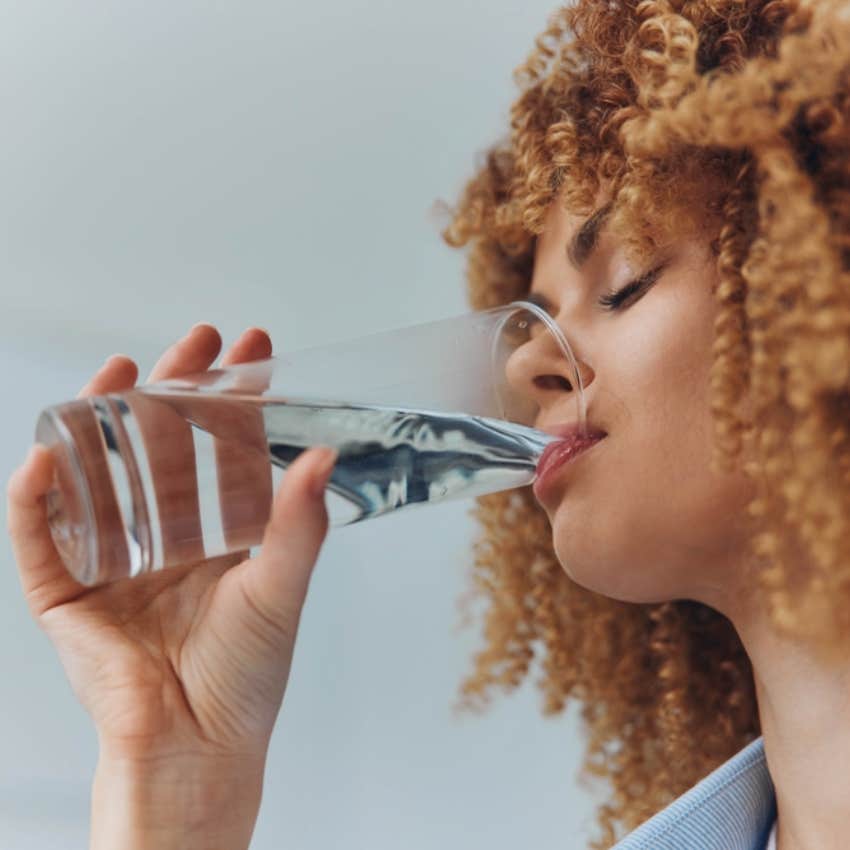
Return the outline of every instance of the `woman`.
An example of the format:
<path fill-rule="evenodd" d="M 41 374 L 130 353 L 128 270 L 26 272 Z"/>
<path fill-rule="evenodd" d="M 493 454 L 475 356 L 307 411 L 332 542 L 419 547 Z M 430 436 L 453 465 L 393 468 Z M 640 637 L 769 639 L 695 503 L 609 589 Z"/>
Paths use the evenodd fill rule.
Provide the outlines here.
<path fill-rule="evenodd" d="M 580 699 L 590 735 L 586 770 L 610 779 L 615 795 L 599 814 L 604 833 L 595 847 L 611 846 L 620 825 L 632 829 L 726 761 L 712 779 L 622 846 L 763 848 L 771 830 L 780 850 L 845 847 L 850 797 L 850 690 L 848 581 L 850 570 L 850 3 L 744 0 L 614 3 L 589 1 L 557 13 L 518 76 L 523 91 L 513 106 L 510 142 L 493 149 L 468 187 L 444 235 L 452 245 L 470 244 L 470 301 L 477 310 L 524 297 L 546 306 L 563 329 L 582 367 L 590 421 L 609 435 L 566 469 L 539 509 L 528 490 L 482 497 L 478 515 L 486 530 L 477 561 L 481 586 L 490 600 L 486 647 L 464 689 L 468 704 L 499 683 L 515 688 L 541 643 L 546 711 L 559 712 L 570 697 Z M 532 386 L 547 424 L 569 410 L 570 386 L 560 363 L 541 357 Z"/>
<path fill-rule="evenodd" d="M 512 109 L 510 140 L 493 148 L 465 191 L 443 235 L 450 245 L 469 245 L 470 303 L 476 310 L 528 297 L 546 307 L 563 327 L 582 369 L 590 421 L 608 435 L 568 466 L 538 503 L 529 487 L 479 498 L 476 587 L 489 599 L 485 647 L 461 693 L 467 709 L 486 701 L 493 686 L 517 687 L 539 646 L 547 714 L 578 698 L 590 737 L 585 770 L 612 783 L 593 848 L 608 847 L 630 829 L 621 847 L 837 848 L 844 845 L 850 788 L 848 556 L 850 537 L 850 18 L 845 1 L 760 0 L 583 1 L 558 11 L 517 77 L 522 90 Z M 8 486 L 10 531 L 29 608 L 57 646 L 72 684 L 97 725 L 101 748 L 92 801 L 92 847 L 247 847 L 259 804 L 266 747 L 283 697 L 300 611 L 327 527 L 317 449 L 299 457 L 280 486 L 259 555 L 225 558 L 84 591 L 64 573 L 47 531 L 43 499 L 51 478 L 50 455 L 37 445 Z M 540 403 L 542 425 L 563 420 L 574 403 L 563 363 L 541 348 L 525 387 Z M 222 345 L 215 328 L 201 325 L 164 355 L 148 381 L 209 368 Z M 138 377 L 133 361 L 114 357 L 81 394 L 127 390 Z M 224 364 L 270 356 L 268 335 L 253 328 L 226 354 Z"/>

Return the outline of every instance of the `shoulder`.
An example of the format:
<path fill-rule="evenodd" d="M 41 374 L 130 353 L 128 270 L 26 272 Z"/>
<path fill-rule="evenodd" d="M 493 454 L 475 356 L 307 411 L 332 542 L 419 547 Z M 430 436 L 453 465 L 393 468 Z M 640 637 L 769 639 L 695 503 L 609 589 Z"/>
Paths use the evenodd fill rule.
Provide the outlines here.
<path fill-rule="evenodd" d="M 619 842 L 612 850 L 683 850 L 690 847 L 699 850 L 763 850 L 776 815 L 775 793 L 765 759 L 763 739 L 759 737 L 673 802 Z"/>

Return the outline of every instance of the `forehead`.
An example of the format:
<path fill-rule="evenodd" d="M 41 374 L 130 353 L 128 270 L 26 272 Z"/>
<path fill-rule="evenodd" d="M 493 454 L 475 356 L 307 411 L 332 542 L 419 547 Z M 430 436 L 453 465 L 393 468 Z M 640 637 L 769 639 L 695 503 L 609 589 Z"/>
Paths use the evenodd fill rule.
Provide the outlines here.
<path fill-rule="evenodd" d="M 551 240 L 553 234 L 559 238 L 566 236 L 570 237 L 575 234 L 584 221 L 594 212 L 601 208 L 601 204 L 594 205 L 593 210 L 580 214 L 571 212 L 565 208 L 563 199 L 559 196 L 554 199 L 550 205 L 545 217 L 544 228 L 537 241 L 545 243 Z"/>
<path fill-rule="evenodd" d="M 721 200 L 723 196 L 718 187 L 677 181 L 675 196 L 665 196 L 663 206 L 657 202 L 646 204 L 634 199 L 624 210 L 617 205 L 610 184 L 603 182 L 590 207 L 577 212 L 568 209 L 563 189 L 550 203 L 544 218 L 542 231 L 536 236 L 534 246 L 535 260 L 556 258 L 560 261 L 571 261 L 567 253 L 571 244 L 597 213 L 608 210 L 595 230 L 596 243 L 602 251 L 622 249 L 631 260 L 638 261 L 646 255 L 684 241 L 696 240 L 711 244 L 716 240 L 725 221 Z M 593 244 L 593 232 L 582 241 Z"/>

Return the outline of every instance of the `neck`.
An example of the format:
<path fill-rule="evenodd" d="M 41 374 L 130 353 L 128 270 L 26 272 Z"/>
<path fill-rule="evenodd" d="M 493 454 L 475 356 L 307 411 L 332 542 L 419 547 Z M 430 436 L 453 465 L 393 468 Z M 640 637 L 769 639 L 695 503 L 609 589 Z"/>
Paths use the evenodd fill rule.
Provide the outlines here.
<path fill-rule="evenodd" d="M 801 642 L 779 636 L 762 609 L 728 614 L 738 633 L 752 663 L 767 765 L 775 786 L 778 812 L 777 850 L 840 850 L 847 847 L 848 815 L 850 811 L 850 658 L 842 663 L 825 663 Z"/>

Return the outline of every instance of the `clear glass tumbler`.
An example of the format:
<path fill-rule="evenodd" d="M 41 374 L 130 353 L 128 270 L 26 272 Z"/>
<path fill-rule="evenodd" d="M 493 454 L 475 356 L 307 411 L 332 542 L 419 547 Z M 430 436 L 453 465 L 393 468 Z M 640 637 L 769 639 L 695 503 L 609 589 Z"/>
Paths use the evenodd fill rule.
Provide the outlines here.
<path fill-rule="evenodd" d="M 539 429 L 540 409 L 533 387 L 534 371 L 544 359 L 570 382 L 575 403 L 573 421 L 584 430 L 585 412 L 580 374 L 566 338 L 550 317 L 535 304 L 521 301 L 499 307 L 150 384 L 120 393 L 75 400 L 46 408 L 37 421 L 35 439 L 53 451 L 57 471 L 47 499 L 49 527 L 60 556 L 77 582 L 90 586 L 260 545 L 280 477 L 301 451 L 318 444 L 335 447 L 340 453 L 325 492 L 331 526 L 345 525 L 405 507 L 485 494 L 533 483 L 540 454 L 556 437 Z"/>

